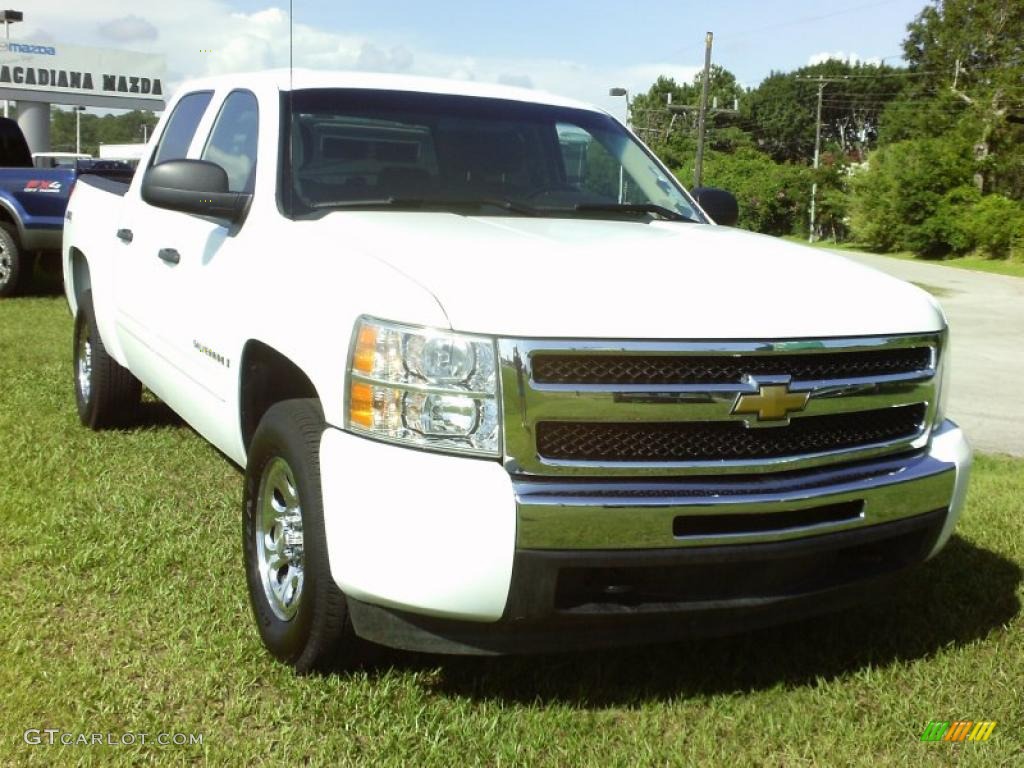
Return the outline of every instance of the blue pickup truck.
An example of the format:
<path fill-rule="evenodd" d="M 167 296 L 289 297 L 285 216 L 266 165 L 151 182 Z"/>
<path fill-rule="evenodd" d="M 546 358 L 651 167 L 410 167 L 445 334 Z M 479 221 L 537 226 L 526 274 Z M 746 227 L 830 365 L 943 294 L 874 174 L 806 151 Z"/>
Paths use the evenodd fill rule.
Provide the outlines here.
<path fill-rule="evenodd" d="M 130 180 L 130 171 L 100 167 L 84 167 L 43 169 L 34 167 L 29 148 L 16 121 L 0 117 L 0 298 L 6 298 L 26 289 L 31 282 L 37 257 L 60 252 L 65 211 L 77 176 L 84 172 L 116 177 L 123 181 Z"/>

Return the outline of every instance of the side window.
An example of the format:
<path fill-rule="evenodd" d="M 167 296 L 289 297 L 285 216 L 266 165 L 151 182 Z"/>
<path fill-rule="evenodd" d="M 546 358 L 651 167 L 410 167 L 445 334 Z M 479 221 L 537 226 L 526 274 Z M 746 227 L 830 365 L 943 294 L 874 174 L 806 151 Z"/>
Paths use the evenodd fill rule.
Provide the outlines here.
<path fill-rule="evenodd" d="M 212 97 L 211 91 L 189 93 L 179 101 L 169 119 L 154 157 L 153 165 L 169 160 L 185 158 L 197 127 Z"/>
<path fill-rule="evenodd" d="M 258 130 L 258 109 L 256 97 L 249 91 L 233 91 L 224 101 L 202 155 L 202 159 L 218 164 L 227 172 L 230 192 L 251 192 L 256 162 Z"/>

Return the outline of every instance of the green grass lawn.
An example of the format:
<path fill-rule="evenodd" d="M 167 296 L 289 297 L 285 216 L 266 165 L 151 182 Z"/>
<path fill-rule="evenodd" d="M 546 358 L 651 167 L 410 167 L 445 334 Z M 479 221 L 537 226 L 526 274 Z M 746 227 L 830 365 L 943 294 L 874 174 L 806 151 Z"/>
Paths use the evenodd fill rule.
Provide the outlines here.
<path fill-rule="evenodd" d="M 108 764 L 323 765 L 716 765 L 829 766 L 948 765 L 1007 766 L 1024 764 L 1024 628 L 1020 616 L 1024 559 L 1024 462 L 1001 457 L 979 457 L 968 509 L 952 542 L 940 556 L 910 574 L 887 598 L 833 616 L 726 639 L 698 640 L 652 648 L 531 658 L 467 659 L 388 653 L 355 671 L 328 677 L 297 678 L 263 652 L 250 618 L 240 557 L 240 471 L 154 402 L 143 426 L 97 435 L 79 427 L 72 402 L 70 320 L 62 297 L 0 301 L 0 515 L 4 532 L 0 571 L 5 619 L 0 674 L 0 765 Z M 203 746 L 28 746 L 22 737 L 29 728 L 91 733 L 202 733 Z M 918 739 L 930 720 L 996 719 L 994 736 L 986 743 L 923 743 Z"/>
<path fill-rule="evenodd" d="M 970 256 L 942 259 L 921 259 L 911 252 L 906 251 L 878 254 L 893 258 L 918 261 L 926 263 L 1017 277 L 1024 277 L 1024 262 L 1015 260 L 1003 259 L 988 259 L 976 256 Z M 794 242 L 833 250 L 863 252 L 872 253 L 863 246 L 846 243 L 836 243 L 826 240 L 810 244 L 805 237 L 788 236 L 783 238 Z"/>

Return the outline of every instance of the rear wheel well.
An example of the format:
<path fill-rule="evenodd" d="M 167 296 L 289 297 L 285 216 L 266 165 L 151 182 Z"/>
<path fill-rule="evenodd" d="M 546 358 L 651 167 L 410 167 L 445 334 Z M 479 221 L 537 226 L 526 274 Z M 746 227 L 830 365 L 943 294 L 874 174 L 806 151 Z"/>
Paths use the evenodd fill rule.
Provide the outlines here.
<path fill-rule="evenodd" d="M 71 260 L 71 283 L 76 307 L 81 306 L 81 298 L 86 290 L 91 290 L 91 278 L 88 263 L 84 254 L 76 248 L 72 248 L 70 252 Z"/>
<path fill-rule="evenodd" d="M 299 398 L 319 398 L 316 389 L 304 372 L 292 361 L 272 348 L 258 341 L 252 340 L 247 343 L 243 351 L 241 366 L 240 394 L 240 424 L 243 443 L 247 452 L 257 427 L 263 416 L 271 406 L 284 400 Z"/>

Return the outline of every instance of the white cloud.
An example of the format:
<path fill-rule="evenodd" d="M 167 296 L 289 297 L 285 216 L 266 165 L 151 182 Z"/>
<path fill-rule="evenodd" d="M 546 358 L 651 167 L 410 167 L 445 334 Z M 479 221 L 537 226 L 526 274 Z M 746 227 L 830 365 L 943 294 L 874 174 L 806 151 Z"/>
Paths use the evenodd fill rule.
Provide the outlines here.
<path fill-rule="evenodd" d="M 808 65 L 814 65 L 826 62 L 830 60 L 834 60 L 847 63 L 852 65 L 861 64 L 878 66 L 882 64 L 882 59 L 878 57 L 869 57 L 865 58 L 853 52 L 848 53 L 841 51 L 835 52 L 821 52 L 811 55 L 808 60 Z"/>
<path fill-rule="evenodd" d="M 52 44 L 56 42 L 54 36 L 49 32 L 43 29 L 37 27 L 23 37 L 27 40 L 41 44 Z"/>
<path fill-rule="evenodd" d="M 124 0 L 92 0 L 88 3 L 68 3 L 64 0 L 38 0 L 31 20 L 47 30 L 54 40 L 71 44 L 111 46 L 111 35 L 121 34 L 125 47 L 167 55 L 168 79 L 164 91 L 170 95 L 184 78 L 287 66 L 289 59 L 289 22 L 286 8 L 272 6 L 254 13 L 233 12 L 222 0 L 177 0 L 173 3 L 146 4 L 146 19 L 124 15 L 130 4 Z M 335 32 L 305 24 L 299 14 L 294 25 L 294 64 L 298 67 L 397 72 L 519 85 L 556 93 L 601 106 L 622 117 L 625 110 L 623 99 L 608 96 L 609 87 L 626 87 L 632 94 L 646 91 L 659 75 L 667 75 L 688 83 L 700 67 L 655 61 L 625 66 L 588 66 L 575 61 L 552 58 L 516 58 L 466 55 L 466 51 L 439 51 L 426 49 L 406 39 Z M 159 33 L 158 41 L 143 41 L 145 23 Z M 143 24 L 127 24 L 133 18 Z"/>
<path fill-rule="evenodd" d="M 518 74 L 503 73 L 498 76 L 497 82 L 504 85 L 526 88 L 534 88 L 532 79 L 528 75 Z"/>
<path fill-rule="evenodd" d="M 403 46 L 394 46 L 389 49 L 385 50 L 370 42 L 366 42 L 362 45 L 354 67 L 361 70 L 381 72 L 393 72 L 398 73 L 412 71 L 414 60 L 413 53 Z"/>
<path fill-rule="evenodd" d="M 158 36 L 158 30 L 154 25 L 145 19 L 134 15 L 129 15 L 98 25 L 98 31 L 101 36 L 117 42 L 133 42 L 139 40 L 155 40 Z"/>

